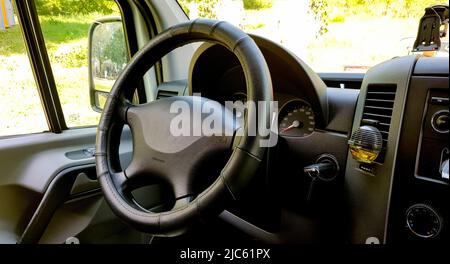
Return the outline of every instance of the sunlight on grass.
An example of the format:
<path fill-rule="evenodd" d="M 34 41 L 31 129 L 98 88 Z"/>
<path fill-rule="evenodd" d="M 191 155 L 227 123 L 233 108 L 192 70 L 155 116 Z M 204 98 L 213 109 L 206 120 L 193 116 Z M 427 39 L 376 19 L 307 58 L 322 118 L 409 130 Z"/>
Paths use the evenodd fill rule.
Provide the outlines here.
<path fill-rule="evenodd" d="M 48 16 L 41 16 L 40 18 L 42 30 L 46 42 L 47 48 L 51 48 L 63 43 L 74 42 L 86 39 L 90 24 L 93 19 L 89 19 L 83 16 L 66 17 L 58 16 L 54 17 Z"/>
<path fill-rule="evenodd" d="M 313 41 L 308 45 L 305 59 L 314 69 L 324 71 L 332 72 L 341 71 L 347 66 L 357 66 L 370 67 L 397 56 L 407 55 L 408 51 L 406 47 L 400 40 L 405 37 L 412 37 L 412 41 L 414 40 L 417 28 L 417 21 L 412 19 L 402 19 L 384 18 L 367 20 L 354 17 L 348 19 L 344 22 L 331 24 L 329 33 Z"/>
<path fill-rule="evenodd" d="M 96 14 L 89 14 L 91 15 L 65 16 L 41 16 L 39 17 L 41 24 L 42 31 L 44 35 L 47 48 L 51 50 L 57 49 L 59 45 L 65 43 L 78 42 L 82 41 L 87 43 L 88 32 L 90 25 L 95 18 L 102 17 L 102 15 Z M 23 54 L 25 51 L 25 46 L 16 44 L 23 43 L 19 25 L 6 30 L 0 31 L 0 54 L 3 56 L 7 56 L 15 54 Z"/>
<path fill-rule="evenodd" d="M 98 123 L 100 115 L 91 109 L 89 96 L 88 67 L 88 34 L 91 23 L 104 15 L 94 13 L 89 15 L 63 16 L 40 16 L 43 33 L 55 78 L 57 88 L 67 125 L 71 127 L 94 125 Z"/>
<path fill-rule="evenodd" d="M 23 45 L 22 36 L 20 31 L 20 27 L 16 25 L 16 26 L 12 27 L 7 30 L 0 30 L 0 55 L 5 56 L 7 56 L 19 54 L 23 54 L 25 51 L 25 46 Z M 21 43 L 21 45 L 17 45 L 17 43 Z"/>
<path fill-rule="evenodd" d="M 79 16 L 40 16 L 41 26 L 52 67 L 59 95 L 63 108 L 66 121 L 71 127 L 78 126 L 93 125 L 98 123 L 99 115 L 91 109 L 89 97 L 87 59 L 88 32 L 91 24 L 96 18 L 104 16 L 97 14 Z M 16 26 L 4 31 L 0 31 L 0 75 L 2 79 L 0 83 L 0 104 L 2 111 L 0 111 L 0 135 L 24 134 L 48 130 L 47 125 L 32 73 L 19 26 Z"/>
<path fill-rule="evenodd" d="M 4 56 L 0 55 L 0 74 L 1 78 L 0 85 L 0 136 L 40 132 L 48 130 L 47 124 L 41 104 L 34 79 L 27 56 L 23 55 L 14 55 Z"/>

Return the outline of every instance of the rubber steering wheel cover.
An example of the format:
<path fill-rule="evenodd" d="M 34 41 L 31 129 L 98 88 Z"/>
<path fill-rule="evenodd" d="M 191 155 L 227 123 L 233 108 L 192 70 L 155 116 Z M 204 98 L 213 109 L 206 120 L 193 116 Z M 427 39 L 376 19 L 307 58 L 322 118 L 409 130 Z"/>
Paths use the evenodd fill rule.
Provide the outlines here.
<path fill-rule="evenodd" d="M 224 46 L 236 55 L 242 66 L 246 79 L 248 100 L 265 103 L 259 105 L 259 112 L 251 103 L 247 110 L 247 116 L 255 118 L 257 132 L 261 128 L 269 128 L 271 120 L 270 103 L 273 99 L 272 86 L 269 70 L 263 55 L 251 37 L 239 29 L 226 22 L 202 19 L 198 19 L 171 27 L 154 38 L 142 49 L 135 55 L 116 81 L 106 102 L 97 131 L 96 146 L 96 166 L 98 179 L 104 193 L 104 197 L 114 213 L 136 229 L 157 235 L 176 235 L 182 233 L 189 226 L 197 220 L 216 216 L 224 210 L 226 205 L 238 196 L 254 175 L 265 152 L 265 148 L 260 146 L 261 140 L 268 138 L 257 133 L 253 136 L 248 136 L 246 124 L 244 134 L 221 173 L 215 182 L 200 194 L 190 203 L 180 208 L 162 213 L 154 213 L 142 210 L 132 205 L 117 186 L 121 184 L 114 181 L 113 175 L 121 170 L 118 159 L 118 144 L 122 125 L 116 111 L 122 102 L 124 97 L 132 93 L 146 71 L 165 55 L 178 47 L 194 42 L 205 41 L 217 43 Z"/>

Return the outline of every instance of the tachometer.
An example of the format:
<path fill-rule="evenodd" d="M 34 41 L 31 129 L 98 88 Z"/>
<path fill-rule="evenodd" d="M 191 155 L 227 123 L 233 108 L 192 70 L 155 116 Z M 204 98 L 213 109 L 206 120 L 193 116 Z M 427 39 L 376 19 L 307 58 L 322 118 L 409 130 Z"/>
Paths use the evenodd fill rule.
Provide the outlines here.
<path fill-rule="evenodd" d="M 279 116 L 279 135 L 284 136 L 291 136 L 304 137 L 310 135 L 314 131 L 315 127 L 315 119 L 314 114 L 311 107 L 308 103 L 304 101 L 299 99 L 295 99 L 288 102 L 284 105 L 280 111 Z"/>

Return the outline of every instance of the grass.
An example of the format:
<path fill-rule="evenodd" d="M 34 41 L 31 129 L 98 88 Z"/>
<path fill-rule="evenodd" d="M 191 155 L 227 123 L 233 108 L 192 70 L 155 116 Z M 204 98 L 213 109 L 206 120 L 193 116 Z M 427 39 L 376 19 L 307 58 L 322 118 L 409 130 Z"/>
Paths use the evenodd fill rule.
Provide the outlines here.
<path fill-rule="evenodd" d="M 46 46 L 50 52 L 58 48 L 60 44 L 65 44 L 73 42 L 87 41 L 87 36 L 90 25 L 95 17 L 100 17 L 103 15 L 93 14 L 88 16 L 72 16 L 68 17 L 58 16 L 40 16 L 41 27 L 45 40 Z M 15 26 L 7 30 L 0 31 L 0 56 L 8 56 L 22 54 L 26 51 L 24 45 L 18 45 L 18 43 L 23 43 L 22 37 L 19 26 Z"/>
<path fill-rule="evenodd" d="M 33 75 L 31 71 L 30 65 L 27 57 L 22 55 L 13 55 L 6 57 L 0 55 L 0 74 L 1 78 L 0 85 L 0 136 L 7 135 L 40 132 L 48 130 L 46 121 L 36 87 Z"/>
<path fill-rule="evenodd" d="M 21 45 L 16 44 L 19 43 L 23 43 L 23 41 L 19 26 L 15 26 L 6 30 L 0 30 L 0 55 L 3 56 L 10 56 L 14 54 L 23 54 L 25 51 L 25 47 L 23 44 Z"/>
<path fill-rule="evenodd" d="M 114 80 L 110 80 L 98 78 L 94 78 L 94 81 L 96 89 L 102 91 L 109 92 L 114 84 L 115 82 Z"/>
<path fill-rule="evenodd" d="M 41 16 L 40 19 L 48 53 L 51 61 L 59 96 L 62 104 L 66 122 L 69 127 L 92 125 L 98 124 L 99 114 L 93 111 L 90 105 L 88 79 L 89 74 L 88 69 L 88 60 L 87 56 L 88 48 L 88 34 L 91 23 L 96 19 L 105 16 L 100 14 L 89 14 L 91 15 L 73 16 Z M 104 87 L 105 90 L 110 90 L 111 86 L 108 88 Z"/>
<path fill-rule="evenodd" d="M 40 19 L 42 30 L 45 40 L 47 48 L 51 51 L 59 46 L 59 45 L 74 42 L 86 41 L 87 43 L 87 38 L 90 25 L 94 19 L 94 17 L 100 17 L 100 15 L 91 15 L 87 17 L 85 16 L 73 16 L 69 17 L 57 16 L 41 16 Z"/>
<path fill-rule="evenodd" d="M 41 26 L 59 94 L 67 124 L 71 127 L 98 124 L 99 114 L 93 111 L 90 106 L 88 83 L 87 53 L 88 33 L 90 25 L 95 18 L 103 17 L 103 15 L 93 14 L 86 16 L 40 16 Z M 1 78 L 0 85 L 0 136 L 5 135 L 40 132 L 48 129 L 25 48 L 19 25 L 0 32 L 0 74 Z"/>

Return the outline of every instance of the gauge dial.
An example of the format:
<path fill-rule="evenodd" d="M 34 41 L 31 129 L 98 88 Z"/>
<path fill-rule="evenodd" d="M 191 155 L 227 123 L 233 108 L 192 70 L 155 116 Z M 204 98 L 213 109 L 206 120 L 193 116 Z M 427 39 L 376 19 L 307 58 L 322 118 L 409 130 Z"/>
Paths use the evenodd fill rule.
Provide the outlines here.
<path fill-rule="evenodd" d="M 289 136 L 304 137 L 310 135 L 314 131 L 315 127 L 315 121 L 314 114 L 310 105 L 306 102 L 302 100 L 296 99 L 290 101 L 283 106 L 279 114 L 279 134 L 282 136 Z"/>

